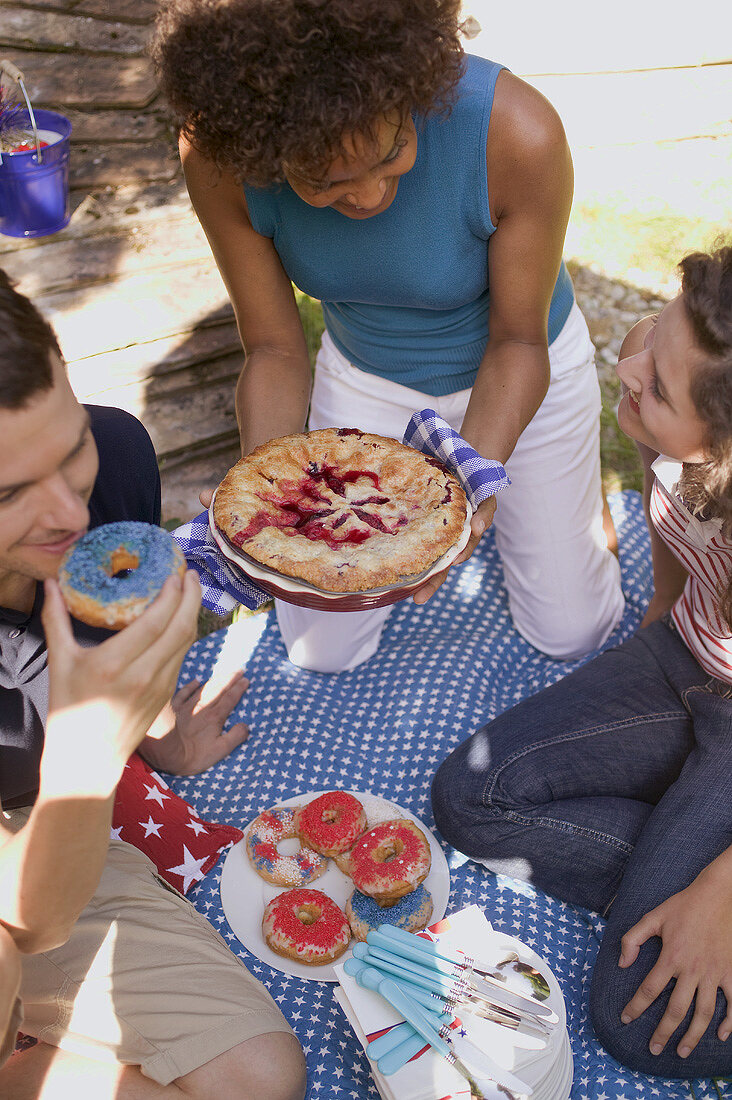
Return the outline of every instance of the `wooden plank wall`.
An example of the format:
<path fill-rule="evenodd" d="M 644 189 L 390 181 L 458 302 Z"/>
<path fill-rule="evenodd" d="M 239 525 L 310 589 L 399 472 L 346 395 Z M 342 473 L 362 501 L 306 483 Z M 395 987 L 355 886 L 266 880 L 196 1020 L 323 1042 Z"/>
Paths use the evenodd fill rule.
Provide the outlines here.
<path fill-rule="evenodd" d="M 232 393 L 243 357 L 227 296 L 191 208 L 146 51 L 156 0 L 133 0 L 113 5 L 107 0 L 0 0 L 0 57 L 9 57 L 24 72 L 34 105 L 59 109 L 72 119 L 71 196 L 74 213 L 68 229 L 47 239 L 29 241 L 0 236 L 0 263 L 38 303 L 55 327 L 80 399 L 123 406 L 140 417 L 152 435 L 161 464 L 165 517 L 187 518 L 198 511 L 198 489 L 214 485 L 239 455 Z M 477 15 L 484 29 L 467 48 L 490 56 L 497 41 L 501 59 L 519 73 L 565 74 L 529 77 L 556 103 L 567 123 L 574 147 L 648 138 L 653 141 L 706 136 L 711 141 L 729 134 L 728 95 L 730 66 L 694 69 L 693 80 L 658 71 L 650 87 L 648 73 L 625 78 L 617 69 L 679 63 L 689 65 L 726 60 L 729 39 L 708 30 L 721 21 L 699 22 L 697 37 L 663 39 L 654 8 L 646 13 L 655 30 L 629 35 L 624 22 L 611 13 L 607 33 L 598 41 L 595 21 L 582 20 L 583 0 L 561 0 L 562 19 L 539 0 L 501 13 L 487 0 L 466 0 L 464 12 Z M 699 0 L 701 8 L 726 12 L 721 22 L 729 21 L 731 8 L 720 0 Z M 546 33 L 525 35 L 527 12 L 535 29 L 549 19 Z M 588 173 L 608 171 L 604 162 L 590 153 Z M 546 68 L 545 45 L 552 33 L 551 68 Z M 635 0 L 620 0 L 640 20 Z M 318 327 L 311 306 L 305 323 Z"/>
<path fill-rule="evenodd" d="M 32 241 L 0 236 L 0 264 L 38 304 L 56 329 L 75 389 L 81 400 L 122 406 L 140 417 L 152 435 L 161 466 L 165 516 L 186 518 L 198 510 L 198 489 L 215 483 L 239 455 L 232 392 L 243 358 L 229 301 L 190 205 L 146 51 L 155 5 L 151 0 L 129 0 L 125 5 L 111 5 L 105 0 L 44 0 L 43 4 L 5 3 L 0 16 L 0 57 L 10 58 L 24 73 L 33 105 L 59 110 L 73 121 L 70 175 L 73 216 L 68 228 L 52 237 Z"/>

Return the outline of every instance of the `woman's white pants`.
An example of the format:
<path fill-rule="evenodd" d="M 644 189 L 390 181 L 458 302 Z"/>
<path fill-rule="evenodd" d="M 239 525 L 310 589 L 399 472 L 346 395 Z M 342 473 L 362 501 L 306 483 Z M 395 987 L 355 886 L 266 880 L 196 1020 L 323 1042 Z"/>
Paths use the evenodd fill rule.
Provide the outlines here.
<path fill-rule="evenodd" d="M 608 549 L 603 530 L 599 443 L 600 394 L 592 345 L 583 315 L 575 303 L 559 336 L 550 347 L 551 381 L 545 400 L 522 434 L 506 466 L 512 485 L 500 494 L 493 525 L 503 565 L 510 609 L 516 628 L 535 648 L 555 658 L 574 658 L 603 644 L 619 620 L 624 606 L 618 562 Z M 436 398 L 363 371 L 346 362 L 325 332 L 317 359 L 309 428 L 351 426 L 400 440 L 413 412 L 431 406 L 459 432 L 471 392 L 466 390 Z M 276 601 L 277 620 L 292 663 L 321 673 L 351 670 L 374 654 L 391 607 L 362 612 L 318 612 Z"/>

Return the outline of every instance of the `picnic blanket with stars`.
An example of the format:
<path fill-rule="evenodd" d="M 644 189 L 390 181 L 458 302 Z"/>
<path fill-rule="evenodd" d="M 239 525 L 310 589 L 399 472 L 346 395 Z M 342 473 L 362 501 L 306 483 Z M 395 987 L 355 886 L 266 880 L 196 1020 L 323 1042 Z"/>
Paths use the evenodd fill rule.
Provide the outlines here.
<path fill-rule="evenodd" d="M 280 799 L 305 792 L 340 787 L 368 791 L 394 801 L 434 827 L 430 805 L 430 783 L 439 762 L 482 723 L 576 667 L 577 662 L 556 662 L 543 657 L 517 634 L 510 620 L 499 558 L 490 532 L 469 561 L 453 572 L 434 598 L 421 608 L 406 600 L 393 608 L 377 655 L 349 674 L 325 675 L 300 670 L 288 662 L 272 611 L 257 614 L 195 644 L 181 671 L 181 683 L 244 668 L 252 684 L 231 721 L 246 720 L 251 728 L 250 740 L 203 776 L 168 779 L 175 790 L 194 805 L 203 818 L 241 826 Z M 575 1072 L 572 1100 L 721 1100 L 732 1100 L 732 1082 L 673 1082 L 624 1071 L 595 1041 L 588 1018 L 589 981 L 604 923 L 596 914 L 564 904 L 522 883 L 496 876 L 445 846 L 452 881 L 448 912 L 479 903 L 496 929 L 519 937 L 549 961 L 566 997 Z M 333 985 L 290 977 L 274 970 L 246 951 L 229 928 L 221 906 L 219 887 L 223 859 L 188 896 L 270 991 L 293 1028 L 308 1058 L 308 1100 L 377 1100 L 366 1058 L 333 997 Z M 618 535 L 627 611 L 608 645 L 629 636 L 637 626 L 650 594 L 650 551 L 640 495 L 626 491 L 610 500 Z"/>

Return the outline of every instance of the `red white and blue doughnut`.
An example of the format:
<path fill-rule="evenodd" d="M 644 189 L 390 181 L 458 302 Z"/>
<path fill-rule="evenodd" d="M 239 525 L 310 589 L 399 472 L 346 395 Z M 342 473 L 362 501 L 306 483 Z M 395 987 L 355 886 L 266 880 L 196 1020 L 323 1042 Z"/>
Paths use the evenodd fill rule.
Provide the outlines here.
<path fill-rule="evenodd" d="M 387 924 L 409 932 L 416 932 L 428 926 L 433 910 L 432 896 L 423 885 L 419 885 L 416 889 L 400 898 L 392 907 L 381 907 L 374 899 L 355 890 L 347 902 L 345 912 L 354 937 L 361 942 L 366 941 L 368 932 L 373 929 L 378 929 L 380 925 Z"/>
<path fill-rule="evenodd" d="M 296 838 L 295 818 L 296 808 L 274 807 L 259 815 L 250 825 L 246 838 L 246 850 L 253 867 L 262 878 L 275 885 L 294 887 L 307 885 L 325 872 L 328 861 L 315 851 L 302 847 L 293 855 L 285 855 L 279 852 L 277 846 L 280 841 Z"/>
<path fill-rule="evenodd" d="M 73 616 L 90 625 L 115 630 L 122 629 L 138 617 L 159 593 L 166 579 L 176 573 L 182 577 L 186 571 L 186 561 L 175 539 L 164 529 L 150 524 L 133 521 L 122 521 L 91 529 L 66 552 L 59 569 L 59 582 L 66 605 Z"/>

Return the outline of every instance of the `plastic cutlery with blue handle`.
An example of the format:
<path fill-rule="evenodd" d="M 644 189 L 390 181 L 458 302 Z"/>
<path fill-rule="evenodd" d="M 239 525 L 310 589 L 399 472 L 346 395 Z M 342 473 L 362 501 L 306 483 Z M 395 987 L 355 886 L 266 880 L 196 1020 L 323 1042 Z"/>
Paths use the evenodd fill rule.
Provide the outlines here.
<path fill-rule="evenodd" d="M 521 1095 L 530 1095 L 531 1089 L 512 1074 L 501 1067 L 482 1051 L 463 1036 L 454 1033 L 449 1026 L 450 1014 L 437 1016 L 416 1002 L 405 987 L 393 978 L 385 977 L 373 968 L 367 967 L 354 975 L 357 982 L 367 988 L 375 989 L 396 1009 L 421 1037 L 443 1056 L 475 1087 L 483 1079 L 483 1088 L 486 1079 Z M 392 1071 L 405 1063 L 395 1053 L 396 1049 L 380 1059 L 378 1064 L 383 1073 L 382 1064 Z M 391 1061 L 399 1061 L 392 1068 Z"/>
<path fill-rule="evenodd" d="M 438 951 L 434 943 L 424 938 L 387 925 L 381 925 L 378 930 L 371 930 L 367 936 L 367 943 L 377 950 L 384 950 L 401 957 L 413 964 L 434 972 L 444 989 L 443 982 L 451 980 L 492 1002 L 524 1015 L 539 1022 L 554 1024 L 558 1022 L 558 1016 L 552 1009 L 535 996 L 523 994 L 507 987 L 504 982 L 479 969 L 470 956 L 450 955 Z M 541 977 L 547 989 L 549 984 Z"/>
<path fill-rule="evenodd" d="M 391 941 L 374 931 L 369 931 L 366 944 L 361 943 L 354 946 L 354 955 L 390 975 L 406 980 L 446 1002 L 452 1007 L 460 1007 L 498 1023 L 515 1029 L 521 1024 L 526 1024 L 529 1030 L 536 1030 L 540 1036 L 546 1037 L 553 1021 L 535 1014 L 527 1008 L 510 1007 L 498 997 L 488 996 L 477 991 L 472 984 L 458 978 L 449 978 L 405 954 L 399 955 L 375 945 L 385 943 L 391 946 Z M 552 1013 L 553 1020 L 558 1018 Z"/>
<path fill-rule="evenodd" d="M 431 1014 L 438 1029 L 445 1023 L 449 1024 L 455 1016 L 447 1004 L 415 986 L 396 977 L 393 979 L 405 987 L 408 993 Z M 344 970 L 358 981 L 364 988 L 368 988 L 378 991 L 378 983 L 385 977 L 394 977 L 371 964 L 367 957 L 361 962 L 361 956 L 348 959 L 344 965 Z"/>
<path fill-rule="evenodd" d="M 514 1031 L 518 1030 L 546 1042 L 549 1029 L 544 1023 L 527 1018 L 497 1003 L 492 1003 L 465 991 L 462 996 L 437 990 L 429 977 L 423 980 L 399 965 L 400 958 L 378 950 L 365 943 L 355 944 L 353 951 L 355 958 L 381 971 L 387 976 L 398 978 L 402 982 L 409 982 L 409 993 L 423 1006 L 435 1012 L 448 1010 L 454 1014 L 478 1016 L 491 1022 Z"/>
<path fill-rule="evenodd" d="M 461 969 L 468 967 L 472 972 L 486 980 L 505 988 L 505 977 L 496 973 L 497 967 L 467 954 L 458 952 L 451 952 L 442 945 L 437 945 L 429 939 L 390 925 L 380 925 L 377 932 L 396 943 L 400 943 L 411 950 L 420 950 L 435 960 L 434 964 L 441 970 L 443 964 Z M 535 1006 L 548 999 L 550 995 L 549 983 L 540 972 L 528 964 L 524 964 L 525 968 L 532 973 L 535 983 L 531 993 L 523 994 L 516 992 L 516 996 L 534 1002 Z"/>

